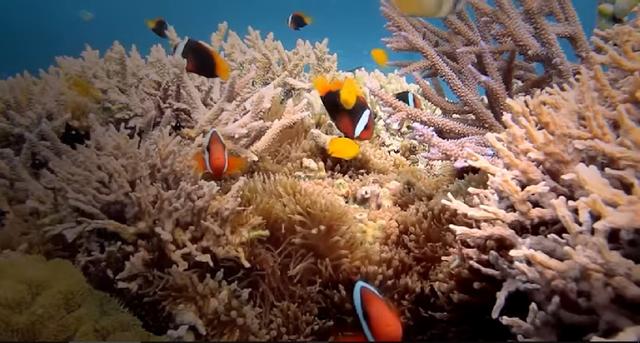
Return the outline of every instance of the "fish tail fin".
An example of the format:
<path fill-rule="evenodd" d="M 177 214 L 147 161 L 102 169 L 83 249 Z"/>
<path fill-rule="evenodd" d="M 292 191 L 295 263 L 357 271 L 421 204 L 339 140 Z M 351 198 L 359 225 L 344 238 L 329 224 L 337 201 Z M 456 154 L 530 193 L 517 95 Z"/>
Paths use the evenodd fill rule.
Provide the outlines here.
<path fill-rule="evenodd" d="M 306 15 L 302 15 L 306 24 L 308 25 L 312 23 L 313 21 L 312 17 Z"/>
<path fill-rule="evenodd" d="M 145 19 L 145 23 L 146 25 L 149 29 L 153 29 L 155 27 L 157 19 Z"/>
<path fill-rule="evenodd" d="M 218 77 L 224 81 L 228 80 L 230 75 L 230 67 L 227 61 L 217 52 L 213 50 L 212 49 L 212 54 L 215 64 L 215 72 Z"/>
<path fill-rule="evenodd" d="M 206 170 L 206 166 L 203 153 L 199 151 L 194 154 L 192 158 L 194 170 L 198 172 L 198 174 L 203 174 Z"/>
<path fill-rule="evenodd" d="M 247 169 L 248 165 L 248 161 L 245 158 L 237 156 L 229 156 L 228 159 L 227 174 L 231 174 L 244 173 Z"/>

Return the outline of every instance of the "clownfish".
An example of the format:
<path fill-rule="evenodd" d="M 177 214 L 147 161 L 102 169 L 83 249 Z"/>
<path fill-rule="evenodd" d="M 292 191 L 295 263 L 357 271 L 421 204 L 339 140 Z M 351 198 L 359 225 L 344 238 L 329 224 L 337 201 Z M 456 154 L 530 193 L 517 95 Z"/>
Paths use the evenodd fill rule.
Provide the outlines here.
<path fill-rule="evenodd" d="M 225 143 L 215 128 L 211 128 L 205 137 L 202 150 L 198 152 L 194 155 L 195 169 L 201 174 L 205 172 L 210 172 L 215 180 L 221 180 L 225 176 L 243 172 L 247 166 L 247 161 L 243 158 L 236 156 L 229 156 Z"/>
<path fill-rule="evenodd" d="M 348 138 L 342 137 L 332 137 L 328 142 L 326 149 L 329 155 L 333 157 L 342 159 L 346 160 L 350 160 L 354 158 L 359 154 L 360 148 L 357 142 Z"/>
<path fill-rule="evenodd" d="M 191 39 L 187 37 L 176 45 L 174 48 L 174 55 L 180 56 L 186 59 L 187 61 L 186 71 L 200 75 L 209 78 L 214 78 L 218 77 L 223 80 L 228 80 L 230 73 L 230 68 L 228 64 L 219 54 L 204 43 L 200 41 Z"/>
<path fill-rule="evenodd" d="M 442 18 L 458 11 L 462 10 L 465 0 L 391 0 L 395 6 L 403 15 L 421 17 Z"/>
<path fill-rule="evenodd" d="M 398 313 L 395 309 L 381 294 L 376 288 L 362 280 L 357 280 L 353 290 L 353 300 L 355 312 L 361 327 L 362 332 L 343 334 L 336 337 L 332 341 L 385 341 L 389 342 L 394 341 L 402 341 L 403 331 L 402 323 Z"/>
<path fill-rule="evenodd" d="M 166 32 L 168 28 L 168 25 L 166 21 L 162 18 L 158 18 L 154 19 L 149 19 L 145 20 L 145 22 L 148 28 L 157 35 L 162 38 L 167 38 L 167 36 Z"/>
<path fill-rule="evenodd" d="M 421 109 L 421 103 L 420 99 L 411 92 L 409 91 L 403 91 L 395 94 L 394 93 L 395 98 L 405 103 L 406 104 L 410 107 Z"/>
<path fill-rule="evenodd" d="M 293 12 L 289 17 L 287 21 L 287 23 L 288 27 L 294 30 L 299 30 L 299 29 L 312 23 L 312 18 L 300 12 Z"/>
<path fill-rule="evenodd" d="M 370 54 L 375 63 L 379 66 L 383 68 L 387 67 L 388 58 L 387 54 L 385 50 L 380 48 L 375 48 L 370 51 Z"/>
<path fill-rule="evenodd" d="M 369 107 L 363 95 L 362 91 L 353 78 L 348 78 L 343 81 L 335 79 L 330 82 L 323 76 L 319 76 L 314 79 L 313 83 L 315 88 L 318 92 L 325 107 L 331 119 L 339 130 L 349 139 L 368 140 L 372 138 L 373 134 L 375 113 Z"/>

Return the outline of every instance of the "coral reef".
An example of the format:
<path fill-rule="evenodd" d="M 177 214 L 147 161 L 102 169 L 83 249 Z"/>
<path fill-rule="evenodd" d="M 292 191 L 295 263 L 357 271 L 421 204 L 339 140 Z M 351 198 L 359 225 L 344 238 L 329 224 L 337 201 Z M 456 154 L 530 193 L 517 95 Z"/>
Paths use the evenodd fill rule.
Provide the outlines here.
<path fill-rule="evenodd" d="M 244 179 L 232 178 L 218 185 L 198 176 L 192 166 L 191 157 L 202 143 L 201 133 L 213 125 L 227 138 L 230 149 L 252 160 L 268 158 L 267 151 L 293 136 L 300 136 L 296 126 L 310 115 L 304 94 L 298 89 L 308 81 L 304 68 L 310 64 L 315 72 L 335 71 L 336 57 L 327 53 L 326 42 L 313 46 L 301 40 L 295 50 L 287 51 L 270 35 L 261 40 L 259 32 L 250 30 L 244 41 L 231 31 L 227 34 L 226 24 L 222 24 L 212 38 L 212 46 L 223 46 L 234 72 L 229 82 L 210 80 L 186 73 L 183 60 L 166 54 L 162 46 L 154 46 L 145 61 L 134 47 L 128 54 L 118 42 L 101 59 L 97 51 L 87 48 L 80 59 L 58 58 L 58 64 L 36 78 L 27 74 L 0 83 L 2 97 L 1 142 L 2 206 L 5 216 L 0 242 L 3 247 L 43 253 L 75 260 L 96 287 L 119 295 L 135 314 L 157 312 L 156 323 L 145 322 L 145 326 L 163 335 L 171 327 L 173 338 L 192 335 L 186 328 L 193 327 L 200 338 L 261 339 L 269 337 L 258 323 L 260 310 L 251 305 L 249 290 L 232 281 L 234 270 L 245 274 L 250 265 L 246 256 L 253 241 L 267 236 L 262 218 L 239 206 Z M 147 309 L 148 303 L 155 303 L 162 311 Z M 173 40 L 178 35 L 171 29 Z"/>
<path fill-rule="evenodd" d="M 489 276 L 503 281 L 492 314 L 522 339 L 564 340 L 614 336 L 619 332 L 629 334 L 640 321 L 636 307 L 640 297 L 640 290 L 637 222 L 639 218 L 638 175 L 640 164 L 639 126 L 640 54 L 640 21 L 636 18 L 627 25 L 617 25 L 606 31 L 596 31 L 593 41 L 595 66 L 581 68 L 579 75 L 562 87 L 557 86 L 509 101 L 510 112 L 505 113 L 504 122 L 507 128 L 503 133 L 486 135 L 503 163 L 493 163 L 476 154 L 470 153 L 470 164 L 489 174 L 488 189 L 470 188 L 473 198 L 466 201 L 450 196 L 442 202 L 474 221 L 472 225 L 451 225 L 462 248 L 459 258 L 470 261 L 471 267 Z M 526 294 L 525 308 L 505 310 L 514 294 Z"/>
<path fill-rule="evenodd" d="M 475 24 L 465 12 L 444 19 L 451 31 L 441 31 L 420 20 L 401 17 L 384 1 L 382 10 L 394 35 L 387 43 L 397 50 L 419 50 L 427 59 L 403 66 L 402 72 L 420 72 L 412 85 L 399 73 L 337 71 L 337 56 L 329 54 L 328 41 L 313 44 L 301 40 L 289 51 L 273 37 L 252 29 L 242 38 L 222 23 L 207 43 L 228 61 L 232 73 L 226 82 L 185 72 L 185 61 L 156 44 L 145 57 L 116 43 L 103 55 L 88 47 L 79 58 L 62 57 L 36 77 L 26 73 L 0 82 L 0 248 L 64 259 L 79 267 L 91 286 L 118 299 L 149 333 L 177 340 L 324 340 L 358 326 L 349 294 L 355 278 L 363 278 L 379 289 L 396 307 L 405 325 L 405 339 L 587 339 L 627 338 L 637 333 L 638 271 L 637 235 L 639 102 L 638 20 L 597 32 L 590 50 L 569 1 L 521 1 L 522 9 L 505 0 L 497 0 L 495 7 L 469 0 L 479 21 Z M 330 156 L 325 142 L 340 134 L 311 85 L 311 76 L 337 77 L 353 76 L 363 89 L 364 98 L 376 114 L 373 139 L 359 142 L 359 154 L 349 161 Z M 215 127 L 231 153 L 249 161 L 247 170 L 218 180 L 197 171 L 193 156 L 202 149 L 204 133 Z M 444 77 L 460 98 L 456 104 L 441 97 L 423 78 Z M 582 64 L 569 63 L 557 46 L 558 37 L 570 39 Z M 425 97 L 419 108 L 409 108 L 391 94 L 407 90 Z M 168 27 L 169 42 L 181 40 L 174 28 Z M 486 87 L 486 101 L 476 91 L 476 82 Z M 544 74 L 535 74 L 532 64 L 541 63 Z M 542 91 L 533 88 L 554 85 Z"/>
<path fill-rule="evenodd" d="M 141 329 L 140 321 L 123 310 L 115 299 L 104 293 L 93 290 L 86 282 L 82 274 L 67 261 L 58 259 L 47 261 L 42 256 L 27 255 L 11 252 L 5 252 L 0 255 L 0 282 L 3 291 L 0 297 L 0 339 L 7 341 L 63 341 L 74 340 L 93 341 L 152 340 L 157 341 L 162 339 Z"/>
<path fill-rule="evenodd" d="M 340 131 L 330 122 L 317 94 L 311 91 L 310 74 L 336 74 L 336 57 L 328 53 L 326 41 L 315 45 L 301 41 L 289 52 L 270 35 L 263 39 L 254 29 L 243 40 L 222 23 L 211 39 L 211 47 L 221 49 L 233 72 L 227 82 L 186 73 L 184 60 L 167 54 L 161 46 L 154 46 L 145 59 L 133 48 L 128 52 L 117 42 L 102 56 L 88 47 L 79 59 L 64 57 L 37 78 L 27 74 L 0 82 L 0 182 L 3 223 L 0 246 L 72 260 L 96 288 L 119 298 L 150 332 L 176 339 L 328 339 L 337 326 L 354 324 L 348 291 L 354 277 L 366 277 L 397 301 L 408 322 L 414 309 L 413 300 L 425 283 L 429 267 L 413 271 L 423 251 L 429 252 L 428 260 L 435 264 L 453 241 L 445 231 L 448 219 L 432 228 L 432 210 L 428 202 L 456 178 L 451 165 L 416 157 L 409 147 L 418 143 L 395 130 L 387 130 L 383 115 L 377 120 L 376 141 L 363 143 L 358 157 L 348 161 L 331 158 L 321 142 Z M 192 155 L 201 148 L 203 133 L 214 126 L 226 140 L 229 150 L 250 160 L 246 174 L 214 182 L 194 170 Z M 361 84 L 375 79 L 386 89 L 415 89 L 399 76 L 358 71 L 355 76 Z M 400 237 L 428 229 L 433 231 L 426 249 L 419 234 L 406 241 Z M 169 28 L 169 39 L 180 40 L 175 29 Z M 418 214 L 426 219 L 415 222 L 411 217 Z M 367 93 L 367 99 L 379 106 Z"/>
<path fill-rule="evenodd" d="M 484 1 L 467 1 L 470 12 L 460 11 L 443 19 L 446 29 L 441 29 L 421 19 L 405 17 L 387 0 L 382 0 L 382 14 L 388 19 L 387 28 L 393 36 L 385 39 L 387 46 L 397 51 L 412 51 L 420 53 L 425 59 L 414 61 L 402 61 L 393 63 L 401 68 L 400 73 L 414 73 L 426 99 L 448 115 L 472 115 L 478 123 L 479 130 L 501 131 L 499 120 L 506 109 L 506 98 L 531 92 L 549 85 L 568 81 L 577 70 L 580 64 L 570 63 L 560 45 L 560 38 L 570 42 L 576 54 L 583 63 L 590 64 L 590 49 L 571 1 L 519 0 L 520 6 L 510 0 L 498 0 L 493 7 Z M 458 98 L 458 102 L 453 102 L 427 85 L 423 78 L 429 78 L 437 82 L 446 82 Z M 477 85 L 482 87 L 486 96 L 486 102 L 482 98 Z M 417 121 L 416 114 L 406 113 Z M 536 71 L 535 65 L 541 66 L 542 71 Z M 438 124 L 437 129 L 445 129 Z"/>

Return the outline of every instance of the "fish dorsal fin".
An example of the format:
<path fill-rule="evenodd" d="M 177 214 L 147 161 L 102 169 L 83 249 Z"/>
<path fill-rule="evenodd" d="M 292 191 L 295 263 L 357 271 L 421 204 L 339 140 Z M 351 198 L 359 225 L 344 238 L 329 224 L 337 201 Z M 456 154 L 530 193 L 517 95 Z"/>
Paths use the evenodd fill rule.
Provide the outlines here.
<path fill-rule="evenodd" d="M 340 101 L 344 108 L 348 109 L 352 109 L 356 102 L 358 96 L 362 95 L 361 94 L 360 90 L 356 82 L 353 78 L 347 78 L 343 83 L 340 89 Z"/>
<path fill-rule="evenodd" d="M 328 81 L 325 76 L 320 75 L 322 76 L 318 76 L 313 79 L 313 85 L 317 92 L 318 91 L 319 95 L 322 96 L 326 95 L 329 91 L 330 90 L 330 86 Z"/>

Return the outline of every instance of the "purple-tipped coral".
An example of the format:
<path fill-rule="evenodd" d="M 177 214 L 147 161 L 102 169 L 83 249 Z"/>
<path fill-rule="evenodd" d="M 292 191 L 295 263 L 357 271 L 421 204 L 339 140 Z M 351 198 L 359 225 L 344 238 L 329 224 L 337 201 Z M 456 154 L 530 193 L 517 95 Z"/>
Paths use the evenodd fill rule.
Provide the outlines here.
<path fill-rule="evenodd" d="M 473 225 L 451 226 L 464 248 L 459 257 L 471 260 L 473 269 L 503 281 L 492 314 L 522 339 L 589 339 L 631 330 L 640 320 L 636 307 L 640 297 L 640 256 L 637 251 L 640 201 L 638 190 L 639 155 L 639 91 L 640 21 L 636 19 L 627 26 L 616 26 L 604 32 L 598 31 L 594 39 L 595 51 L 590 58 L 598 63 L 592 67 L 583 67 L 577 77 L 562 88 L 553 87 L 526 97 L 509 100 L 510 112 L 503 118 L 507 128 L 503 133 L 487 135 L 502 162 L 496 164 L 477 154 L 470 153 L 471 164 L 489 174 L 488 189 L 469 189 L 475 198 L 468 203 L 451 197 L 443 202 L 473 220 Z M 519 294 L 528 299 L 519 310 L 522 315 L 515 316 L 510 294 Z"/>
<path fill-rule="evenodd" d="M 579 64 L 569 62 L 559 43 L 560 39 L 568 39 L 581 62 L 590 64 L 590 49 L 574 9 L 570 1 L 522 0 L 518 5 L 510 0 L 498 0 L 493 7 L 484 1 L 467 1 L 470 12 L 460 11 L 443 19 L 446 29 L 441 29 L 421 19 L 405 17 L 388 0 L 383 0 L 381 10 L 388 21 L 387 28 L 393 35 L 384 41 L 393 50 L 418 52 L 423 56 L 423 60 L 394 62 L 400 69 L 401 74 L 415 73 L 425 98 L 448 115 L 473 115 L 481 128 L 490 131 L 500 131 L 502 127 L 499 120 L 506 109 L 506 98 L 529 93 L 533 90 L 567 81 L 577 72 Z M 446 82 L 458 98 L 458 102 L 453 102 L 429 87 L 422 78 Z M 482 99 L 478 86 L 484 89 L 487 101 Z M 536 71 L 535 64 L 542 66 L 542 72 Z"/>

